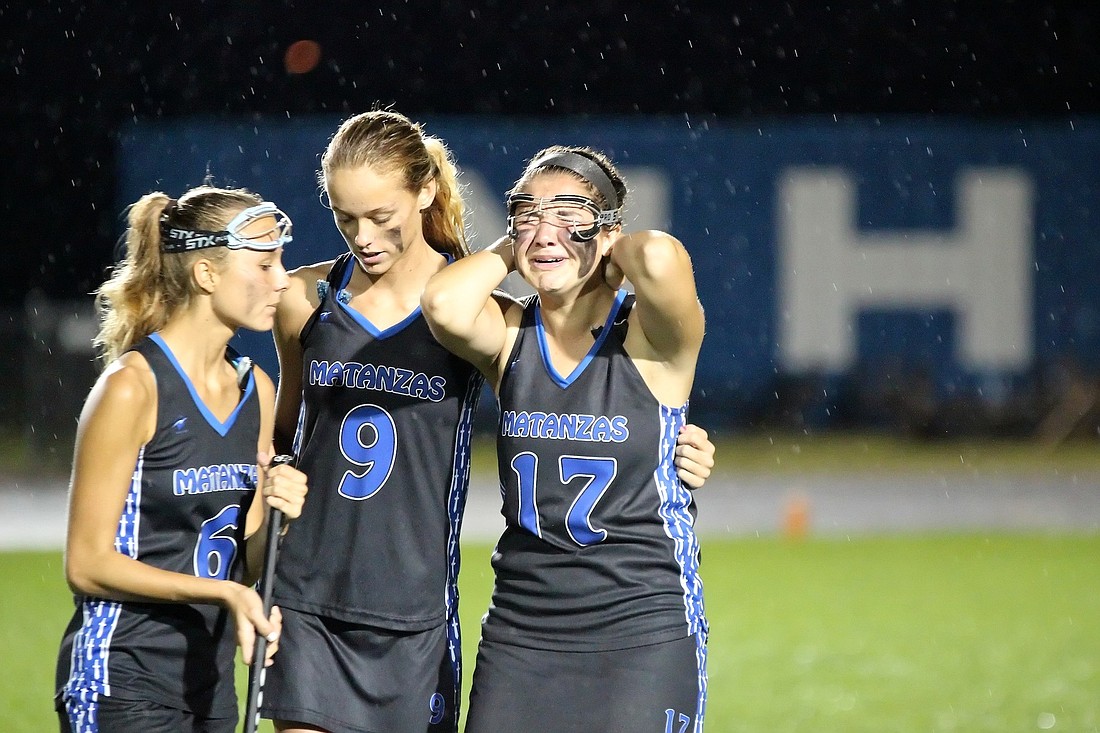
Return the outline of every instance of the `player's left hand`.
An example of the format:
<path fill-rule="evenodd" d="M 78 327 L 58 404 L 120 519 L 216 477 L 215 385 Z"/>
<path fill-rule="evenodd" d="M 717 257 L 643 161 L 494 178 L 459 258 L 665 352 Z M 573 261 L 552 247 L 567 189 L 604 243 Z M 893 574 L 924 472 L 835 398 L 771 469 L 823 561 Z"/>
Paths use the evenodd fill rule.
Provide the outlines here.
<path fill-rule="evenodd" d="M 699 489 L 709 477 L 714 465 L 715 446 L 709 439 L 707 431 L 698 426 L 689 423 L 681 427 L 678 435 L 674 461 L 678 476 L 689 489 Z"/>

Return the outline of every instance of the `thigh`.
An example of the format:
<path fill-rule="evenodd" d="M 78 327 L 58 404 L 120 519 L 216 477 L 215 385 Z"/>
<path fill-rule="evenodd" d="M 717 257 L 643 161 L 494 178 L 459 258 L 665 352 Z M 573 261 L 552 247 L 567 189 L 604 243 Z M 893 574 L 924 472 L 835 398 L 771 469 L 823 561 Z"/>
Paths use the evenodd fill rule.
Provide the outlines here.
<path fill-rule="evenodd" d="M 705 644 L 701 638 L 691 637 L 671 642 L 623 650 L 596 652 L 561 652 L 529 649 L 482 640 L 476 662 L 466 733 L 492 733 L 509 730 L 539 730 L 548 733 L 566 733 L 595 730 L 628 733 L 681 733 L 701 730 L 706 695 Z"/>
<path fill-rule="evenodd" d="M 280 649 L 267 673 L 261 710 L 262 717 L 288 723 L 304 723 L 337 733 L 366 733 L 398 731 L 427 731 L 434 718 L 439 726 L 449 723 L 453 731 L 454 707 L 438 689 L 442 672 L 441 661 L 448 652 L 444 625 L 427 631 L 406 633 L 338 621 L 284 608 Z"/>

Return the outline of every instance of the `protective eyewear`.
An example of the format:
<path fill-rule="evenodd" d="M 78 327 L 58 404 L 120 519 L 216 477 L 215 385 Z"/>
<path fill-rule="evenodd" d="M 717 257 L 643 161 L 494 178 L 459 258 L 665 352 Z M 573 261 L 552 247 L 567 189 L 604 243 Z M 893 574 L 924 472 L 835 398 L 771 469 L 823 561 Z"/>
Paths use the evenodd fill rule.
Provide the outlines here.
<path fill-rule="evenodd" d="M 573 239 L 577 241 L 587 241 L 596 237 L 602 227 L 611 227 L 621 222 L 621 210 L 602 210 L 594 200 L 580 195 L 562 194 L 547 198 L 537 198 L 528 194 L 516 193 L 507 197 L 508 219 L 508 232 L 513 238 L 519 233 L 537 228 L 543 220 L 553 226 L 569 230 Z"/>
<path fill-rule="evenodd" d="M 161 217 L 160 224 L 163 252 L 184 252 L 212 247 L 224 246 L 230 249 L 247 249 L 259 251 L 272 251 L 284 246 L 292 241 L 292 223 L 290 218 L 273 203 L 265 202 L 258 205 L 247 208 L 234 217 L 222 231 L 208 231 L 178 227 L 167 223 L 167 213 Z M 252 231 L 253 225 L 264 218 L 272 218 L 272 225 Z"/>

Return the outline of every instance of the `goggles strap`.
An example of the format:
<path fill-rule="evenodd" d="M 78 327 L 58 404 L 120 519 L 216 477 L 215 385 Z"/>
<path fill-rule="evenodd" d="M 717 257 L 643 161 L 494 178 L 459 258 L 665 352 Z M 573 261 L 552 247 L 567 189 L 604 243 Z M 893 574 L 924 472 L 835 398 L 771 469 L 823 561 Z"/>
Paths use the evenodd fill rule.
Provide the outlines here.
<path fill-rule="evenodd" d="M 546 155 L 532 162 L 530 166 L 531 170 L 550 166 L 562 168 L 577 174 L 596 188 L 600 193 L 608 209 L 618 209 L 621 205 L 614 186 L 611 180 L 599 165 L 586 156 L 572 152 L 554 152 Z"/>
<path fill-rule="evenodd" d="M 235 249 L 273 250 L 293 240 L 289 232 L 289 218 L 272 203 L 266 202 L 247 208 L 238 214 L 223 231 L 210 231 L 174 226 L 169 223 L 170 213 L 175 210 L 176 203 L 173 198 L 160 217 L 159 223 L 162 251 L 168 253 L 178 253 L 219 246 L 225 246 Z M 288 228 L 275 242 L 262 244 L 249 242 L 238 235 L 236 230 L 254 217 L 267 215 L 275 216 L 278 222 L 280 215 L 285 221 Z"/>

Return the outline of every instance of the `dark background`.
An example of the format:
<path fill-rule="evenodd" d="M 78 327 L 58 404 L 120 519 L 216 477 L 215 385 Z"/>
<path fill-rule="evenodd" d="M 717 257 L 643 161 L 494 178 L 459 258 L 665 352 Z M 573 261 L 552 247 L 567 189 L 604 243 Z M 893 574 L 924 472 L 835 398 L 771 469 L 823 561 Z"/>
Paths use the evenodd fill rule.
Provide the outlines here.
<path fill-rule="evenodd" d="M 356 113 L 381 102 L 408 114 L 565 115 L 683 114 L 738 120 L 796 115 L 918 115 L 1026 118 L 1078 116 L 1100 112 L 1100 11 L 1096 2 L 952 2 L 944 0 L 700 2 L 586 0 L 582 2 L 387 2 L 381 3 L 215 0 L 184 2 L 53 2 L 0 5 L 0 27 L 4 27 L 0 89 L 4 172 L 0 202 L 0 232 L 7 272 L 0 286 L 0 306 L 18 306 L 32 287 L 57 298 L 81 295 L 94 290 L 111 258 L 121 213 L 114 197 L 114 144 L 118 129 L 132 120 L 198 114 L 221 116 L 291 116 L 312 113 Z M 284 65 L 285 48 L 299 39 L 315 39 L 324 50 L 320 65 L 306 74 L 289 74 Z"/>

